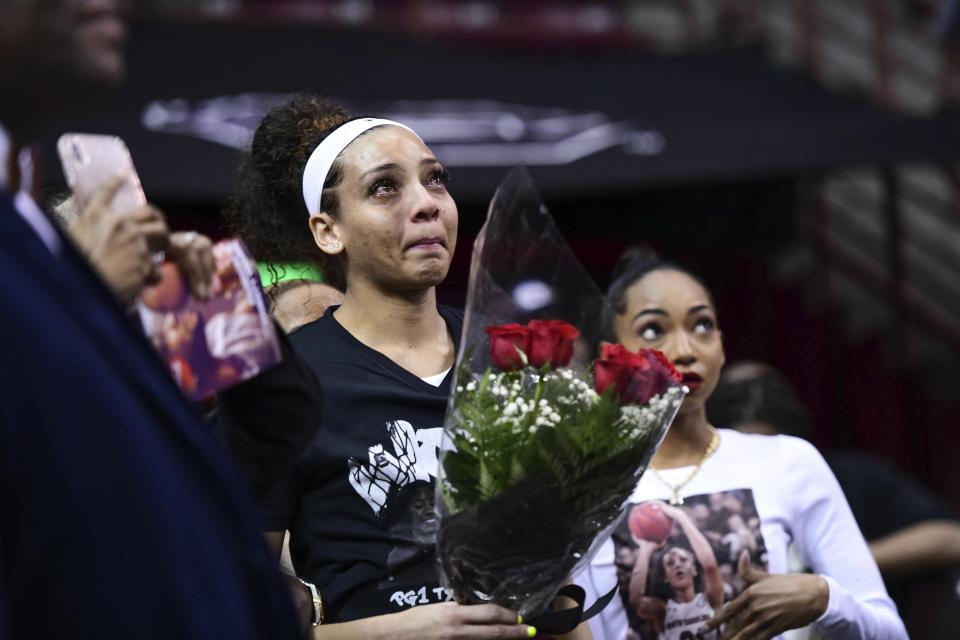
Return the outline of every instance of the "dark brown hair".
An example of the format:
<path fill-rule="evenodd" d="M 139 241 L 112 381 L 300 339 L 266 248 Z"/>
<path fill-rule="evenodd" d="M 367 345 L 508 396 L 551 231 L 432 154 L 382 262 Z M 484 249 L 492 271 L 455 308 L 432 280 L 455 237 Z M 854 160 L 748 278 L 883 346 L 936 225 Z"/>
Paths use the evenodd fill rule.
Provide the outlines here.
<path fill-rule="evenodd" d="M 308 216 L 302 195 L 302 177 L 307 160 L 322 140 L 334 130 L 353 118 L 344 107 L 312 95 L 298 95 L 287 102 L 271 109 L 264 117 L 254 133 L 249 154 L 244 156 L 237 171 L 236 183 L 224 216 L 229 231 L 238 236 L 245 242 L 256 260 L 270 264 L 272 284 L 277 283 L 284 273 L 278 263 L 305 263 L 321 268 L 327 282 L 338 288 L 343 287 L 343 275 L 336 260 L 331 259 L 318 249 L 308 229 Z M 339 204 L 336 194 L 331 191 L 342 181 L 342 169 L 338 161 L 333 166 L 325 182 L 321 202 L 321 209 L 335 218 L 339 212 Z"/>

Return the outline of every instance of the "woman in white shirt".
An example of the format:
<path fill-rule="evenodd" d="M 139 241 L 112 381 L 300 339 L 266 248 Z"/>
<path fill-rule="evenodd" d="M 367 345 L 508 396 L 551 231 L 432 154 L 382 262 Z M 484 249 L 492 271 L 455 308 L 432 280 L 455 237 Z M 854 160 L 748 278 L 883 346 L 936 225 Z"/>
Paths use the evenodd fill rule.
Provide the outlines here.
<path fill-rule="evenodd" d="M 690 392 L 659 451 L 631 498 L 631 509 L 646 502 L 671 503 L 659 509 L 666 515 L 626 520 L 576 581 L 592 596 L 608 592 L 618 581 L 625 592 L 590 622 L 594 640 L 606 640 L 717 637 L 738 639 L 774 638 L 788 630 L 812 624 L 827 638 L 899 639 L 908 637 L 839 486 L 818 452 L 805 441 L 785 436 L 753 436 L 711 426 L 704 405 L 716 385 L 726 356 L 711 294 L 695 276 L 648 253 L 636 252 L 623 257 L 608 295 L 614 309 L 610 325 L 617 339 L 629 348 L 658 348 L 675 364 Z M 674 623 L 677 633 L 644 617 L 637 592 L 651 594 L 666 587 L 653 576 L 658 572 L 636 568 L 639 557 L 650 563 L 663 561 L 662 552 L 672 547 L 690 550 L 695 573 L 718 572 L 724 583 L 725 602 L 713 607 L 715 615 L 704 623 L 702 614 Z M 787 574 L 787 546 L 793 541 L 814 574 Z M 710 542 L 717 567 L 703 566 L 695 549 L 703 538 Z M 692 535 L 682 521 L 691 520 L 702 535 Z M 688 517 L 668 517 L 671 508 Z M 646 585 L 635 578 L 638 573 L 645 573 Z"/>

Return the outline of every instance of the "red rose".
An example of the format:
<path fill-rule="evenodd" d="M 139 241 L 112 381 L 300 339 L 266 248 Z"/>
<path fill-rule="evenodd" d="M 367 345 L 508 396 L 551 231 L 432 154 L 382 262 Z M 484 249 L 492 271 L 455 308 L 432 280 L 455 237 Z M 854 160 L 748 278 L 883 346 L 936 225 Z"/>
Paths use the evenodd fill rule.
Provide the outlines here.
<path fill-rule="evenodd" d="M 649 373 L 650 365 L 646 358 L 642 357 L 619 344 L 603 344 L 601 356 L 594 364 L 594 382 L 596 391 L 602 395 L 612 387 L 614 396 L 618 397 L 625 404 L 630 403 L 645 404 L 654 394 L 652 380 L 653 376 Z"/>
<path fill-rule="evenodd" d="M 489 336 L 490 342 L 490 358 L 495 367 L 507 371 L 522 368 L 524 364 L 518 350 L 526 354 L 530 354 L 530 331 L 527 327 L 517 324 L 504 324 L 506 325 L 487 326 L 485 330 Z"/>
<path fill-rule="evenodd" d="M 600 358 L 596 362 L 594 368 L 594 379 L 596 392 L 602 394 L 612 387 L 614 395 L 624 404 L 647 404 L 651 398 L 678 384 L 683 379 L 671 363 L 658 351 L 650 349 L 642 349 L 635 353 L 620 344 L 604 344 Z"/>
<path fill-rule="evenodd" d="M 677 370 L 673 364 L 661 351 L 653 349 L 644 349 L 640 351 L 650 354 L 658 360 L 669 376 L 671 378 L 678 384 L 682 383 L 683 377 L 681 373 Z M 669 384 L 666 386 L 674 386 Z"/>
<path fill-rule="evenodd" d="M 574 350 L 574 341 L 581 333 L 573 326 L 566 322 L 558 320 L 532 320 L 527 324 L 530 334 L 530 350 L 528 354 L 530 365 L 538 369 L 549 363 L 555 368 L 566 366 L 572 358 Z"/>

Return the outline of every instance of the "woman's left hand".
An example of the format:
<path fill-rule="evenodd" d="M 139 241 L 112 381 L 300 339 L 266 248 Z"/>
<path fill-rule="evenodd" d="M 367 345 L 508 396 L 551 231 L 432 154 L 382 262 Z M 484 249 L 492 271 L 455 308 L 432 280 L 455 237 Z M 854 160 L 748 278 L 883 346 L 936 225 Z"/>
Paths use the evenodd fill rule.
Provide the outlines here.
<path fill-rule="evenodd" d="M 818 619 L 826 610 L 829 598 L 829 587 L 821 576 L 806 574 L 770 574 L 752 567 L 749 562 L 749 555 L 745 550 L 741 555 L 739 563 L 739 574 L 749 585 L 740 595 L 729 603 L 706 624 L 707 628 L 713 630 L 725 624 L 722 640 L 771 639 L 787 630 L 806 626 Z"/>

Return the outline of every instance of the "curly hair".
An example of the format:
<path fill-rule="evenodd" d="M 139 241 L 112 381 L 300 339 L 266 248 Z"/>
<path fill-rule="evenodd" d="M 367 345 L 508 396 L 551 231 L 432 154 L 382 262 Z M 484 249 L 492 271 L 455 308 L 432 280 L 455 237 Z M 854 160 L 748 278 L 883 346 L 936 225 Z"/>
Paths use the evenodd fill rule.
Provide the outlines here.
<path fill-rule="evenodd" d="M 243 157 L 238 168 L 233 192 L 224 214 L 227 229 L 245 242 L 256 260 L 269 263 L 271 281 L 267 285 L 277 283 L 284 275 L 277 263 L 301 263 L 319 267 L 333 286 L 343 288 L 343 275 L 338 261 L 328 257 L 317 248 L 307 226 L 308 214 L 302 198 L 302 180 L 306 161 L 322 140 L 334 130 L 353 118 L 344 107 L 312 95 L 298 95 L 285 103 L 270 109 L 258 126 L 253 136 L 249 154 Z M 335 218 L 339 213 L 339 201 L 333 190 L 343 178 L 341 163 L 335 162 L 325 181 L 321 202 L 321 209 Z"/>

